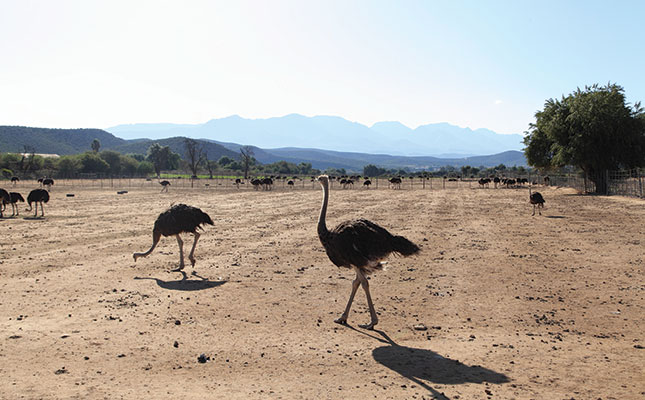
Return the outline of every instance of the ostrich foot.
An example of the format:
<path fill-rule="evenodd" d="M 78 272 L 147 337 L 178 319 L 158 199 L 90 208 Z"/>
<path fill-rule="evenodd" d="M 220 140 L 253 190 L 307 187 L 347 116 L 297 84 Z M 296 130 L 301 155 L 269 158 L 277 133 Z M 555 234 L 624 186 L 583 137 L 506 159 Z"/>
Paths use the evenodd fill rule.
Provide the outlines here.
<path fill-rule="evenodd" d="M 179 272 L 183 270 L 184 269 L 184 265 L 183 263 L 181 264 L 176 268 L 171 270 L 171 272 Z"/>
<path fill-rule="evenodd" d="M 189 258 L 189 259 L 191 263 L 191 265 L 193 268 L 196 262 L 196 259 L 194 258 Z"/>
<path fill-rule="evenodd" d="M 372 330 L 373 330 L 375 325 L 379 322 L 376 321 L 375 322 L 371 322 L 368 324 L 359 324 L 359 327 L 363 329 Z"/>
<path fill-rule="evenodd" d="M 335 323 L 343 325 L 347 325 L 347 318 L 346 316 L 342 316 L 334 320 Z"/>

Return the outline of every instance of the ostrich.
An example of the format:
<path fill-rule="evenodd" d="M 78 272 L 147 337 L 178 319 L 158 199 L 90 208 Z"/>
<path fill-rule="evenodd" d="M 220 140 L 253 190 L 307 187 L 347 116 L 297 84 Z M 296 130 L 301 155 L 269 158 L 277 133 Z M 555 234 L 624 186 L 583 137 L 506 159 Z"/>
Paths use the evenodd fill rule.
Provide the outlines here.
<path fill-rule="evenodd" d="M 371 184 L 371 180 L 367 179 L 363 182 L 363 186 L 367 189 L 369 189 L 369 187 Z"/>
<path fill-rule="evenodd" d="M 42 182 L 43 187 L 46 187 L 48 192 L 49 191 L 51 190 L 51 186 L 54 185 L 54 180 L 50 178 L 44 178 Z"/>
<path fill-rule="evenodd" d="M 10 202 L 12 206 L 12 216 L 17 215 L 19 215 L 19 208 L 17 204 L 19 202 L 25 202 L 25 201 L 23 197 L 20 193 L 16 192 L 11 192 L 9 193 L 10 197 Z M 5 203 L 4 203 L 4 199 L 2 204 L 7 204 Z"/>
<path fill-rule="evenodd" d="M 359 285 L 363 287 L 366 295 L 371 317 L 371 322 L 360 327 L 371 330 L 378 322 L 376 312 L 370 295 L 368 281 L 366 276 L 378 270 L 383 269 L 383 265 L 380 261 L 391 253 L 398 253 L 404 256 L 409 256 L 420 251 L 419 247 L 402 236 L 394 236 L 385 229 L 374 223 L 364 219 L 343 222 L 331 231 L 327 229 L 325 220 L 329 195 L 329 177 L 323 174 L 318 178 L 323 190 L 323 200 L 317 229 L 319 238 L 330 260 L 338 267 L 353 268 L 357 276 L 352 284 L 352 290 L 345 311 L 335 322 L 341 324 L 346 324 L 351 305 Z"/>
<path fill-rule="evenodd" d="M 14 186 L 16 186 L 16 185 L 20 180 L 17 176 L 13 176 L 12 178 L 11 176 L 11 181 Z"/>
<path fill-rule="evenodd" d="M 3 212 L 5 208 L 5 204 L 6 204 L 10 203 L 11 199 L 9 192 L 8 192 L 4 189 L 0 188 L 0 218 L 3 217 Z"/>
<path fill-rule="evenodd" d="M 33 189 L 29 194 L 27 198 L 27 203 L 29 204 L 29 208 L 25 211 L 32 211 L 32 203 L 35 203 L 34 217 L 38 216 L 37 215 L 38 204 L 39 202 L 41 206 L 41 216 L 44 216 L 44 208 L 43 203 L 47 203 L 50 197 L 48 191 L 44 189 Z"/>
<path fill-rule="evenodd" d="M 264 190 L 268 191 L 272 189 L 273 181 L 273 179 L 269 177 L 265 177 L 262 181 L 262 185 L 264 186 Z M 276 179 L 278 179 L 277 177 Z"/>
<path fill-rule="evenodd" d="M 401 178 L 397 177 L 393 177 L 388 180 L 389 181 L 392 188 L 395 189 L 401 189 L 401 185 L 402 181 Z"/>
<path fill-rule="evenodd" d="M 259 190 L 260 186 L 261 184 L 262 186 L 262 180 L 256 178 L 256 179 L 251 180 L 251 183 L 256 191 Z"/>
<path fill-rule="evenodd" d="M 153 230 L 153 243 L 151 248 L 147 251 L 143 253 L 134 253 L 133 256 L 135 263 L 139 257 L 146 257 L 154 250 L 160 239 L 161 235 L 166 236 L 175 235 L 179 244 L 180 260 L 179 267 L 172 271 L 181 271 L 184 267 L 183 242 L 179 234 L 185 232 L 194 234 L 194 242 L 192 248 L 188 257 L 193 267 L 195 264 L 194 252 L 200 235 L 197 231 L 198 227 L 203 229 L 201 225 L 206 224 L 214 225 L 212 219 L 204 212 L 201 209 L 183 204 L 177 204 L 160 214 L 155 222 Z"/>
<path fill-rule="evenodd" d="M 287 183 L 287 184 L 292 190 L 294 187 L 294 182 L 293 180 L 289 180 Z"/>
<path fill-rule="evenodd" d="M 168 186 L 170 186 L 171 185 L 169 181 L 165 180 L 158 182 L 162 185 L 162 189 L 161 192 L 168 192 Z"/>
<path fill-rule="evenodd" d="M 544 199 L 542 195 L 538 192 L 536 192 L 532 193 L 531 188 L 530 186 L 529 188 L 529 201 L 533 206 L 533 212 L 532 216 L 534 216 L 536 207 L 537 206 L 539 214 L 540 215 L 541 215 L 541 211 L 540 209 L 544 207 L 545 200 Z"/>
<path fill-rule="evenodd" d="M 498 186 L 501 181 L 499 177 L 495 176 L 493 180 L 495 188 L 499 187 Z"/>

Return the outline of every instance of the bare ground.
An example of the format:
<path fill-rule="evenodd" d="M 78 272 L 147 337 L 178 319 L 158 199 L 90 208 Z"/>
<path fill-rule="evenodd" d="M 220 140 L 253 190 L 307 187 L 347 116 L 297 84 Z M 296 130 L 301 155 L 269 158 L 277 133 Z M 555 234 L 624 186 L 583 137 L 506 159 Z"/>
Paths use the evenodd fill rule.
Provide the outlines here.
<path fill-rule="evenodd" d="M 359 217 L 368 218 L 422 246 L 422 254 L 411 258 L 391 257 L 388 270 L 375 273 L 369 282 L 381 323 L 371 332 L 356 327 L 369 320 L 364 294 L 359 290 L 347 327 L 332 322 L 342 312 L 350 291 L 352 271 L 334 268 L 317 239 L 315 226 L 321 199 L 321 190 L 279 190 L 268 192 L 175 188 L 162 195 L 155 189 L 129 189 L 129 193 L 117 196 L 116 189 L 54 188 L 43 219 L 7 218 L 0 221 L 3 236 L 0 259 L 0 397 L 9 399 L 108 398 L 271 398 L 610 399 L 645 398 L 645 342 L 643 320 L 645 313 L 645 202 L 633 198 L 580 196 L 567 189 L 540 188 L 547 202 L 543 216 L 531 217 L 527 189 L 385 190 L 334 190 L 331 194 L 328 224 Z M 178 248 L 174 238 L 164 238 L 153 254 L 134 263 L 131 253 L 149 249 L 154 219 L 174 201 L 201 207 L 212 216 L 216 226 L 207 228 L 197 247 L 195 268 L 186 267 L 186 274 L 168 271 L 177 266 Z M 197 361 L 201 353 L 210 358 L 205 364 Z M 189 249 L 193 238 L 185 236 L 185 248 Z M 428 330 L 413 329 L 423 323 Z"/>

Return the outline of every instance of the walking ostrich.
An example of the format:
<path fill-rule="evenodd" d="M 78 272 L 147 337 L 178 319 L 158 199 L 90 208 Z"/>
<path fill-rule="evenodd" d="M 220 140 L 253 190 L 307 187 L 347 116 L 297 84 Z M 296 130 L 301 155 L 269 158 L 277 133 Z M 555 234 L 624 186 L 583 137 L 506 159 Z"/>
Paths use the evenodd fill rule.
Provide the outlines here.
<path fill-rule="evenodd" d="M 16 186 L 16 185 L 20 180 L 17 176 L 13 176 L 12 178 L 11 176 L 11 181 L 14 186 Z"/>
<path fill-rule="evenodd" d="M 188 257 L 193 267 L 195 264 L 194 252 L 200 235 L 197 231 L 198 228 L 203 229 L 201 225 L 206 224 L 214 225 L 212 219 L 204 212 L 201 209 L 183 204 L 177 204 L 160 214 L 155 222 L 153 230 L 153 243 L 151 248 L 147 251 L 143 253 L 134 253 L 133 256 L 135 263 L 139 257 L 146 257 L 154 250 L 160 239 L 161 235 L 166 236 L 175 235 L 179 246 L 180 258 L 180 263 L 178 268 L 172 271 L 181 271 L 184 267 L 183 242 L 179 234 L 185 232 L 194 234 L 194 242 Z"/>
<path fill-rule="evenodd" d="M 37 215 L 38 204 L 39 202 L 41 206 L 41 216 L 44 216 L 44 208 L 43 203 L 47 203 L 50 197 L 48 191 L 44 189 L 33 189 L 29 194 L 27 198 L 27 203 L 29 204 L 29 208 L 25 211 L 32 211 L 32 203 L 35 203 L 34 217 L 38 216 Z"/>
<path fill-rule="evenodd" d="M 371 181 L 368 179 L 366 179 L 363 183 L 364 187 L 367 189 L 369 189 L 370 184 L 371 186 Z"/>
<path fill-rule="evenodd" d="M 9 193 L 10 197 L 10 202 L 12 206 L 12 216 L 19 215 L 19 208 L 17 204 L 19 202 L 25 202 L 24 198 L 23 197 L 20 193 L 16 192 L 11 192 Z M 3 200 L 3 204 L 7 204 L 5 203 L 4 202 L 4 198 Z"/>
<path fill-rule="evenodd" d="M 341 223 L 331 231 L 327 229 L 325 220 L 329 195 L 329 177 L 322 174 L 318 179 L 323 189 L 323 201 L 317 228 L 319 238 L 330 260 L 338 267 L 353 268 L 356 274 L 356 278 L 353 282 L 350 297 L 344 312 L 335 322 L 341 324 L 346 324 L 354 297 L 359 285 L 363 287 L 366 295 L 371 317 L 371 323 L 359 326 L 366 329 L 372 329 L 379 321 L 370 295 L 368 281 L 366 276 L 383 268 L 382 260 L 391 253 L 398 253 L 404 256 L 409 256 L 420 251 L 419 247 L 402 236 L 394 236 L 385 229 L 374 223 L 364 219 L 352 220 Z"/>
<path fill-rule="evenodd" d="M 533 206 L 533 212 L 532 216 L 534 216 L 536 207 L 537 206 L 539 214 L 540 215 L 541 215 L 541 211 L 540 209 L 544 207 L 545 200 L 544 199 L 542 195 L 538 192 L 536 192 L 532 193 L 531 188 L 530 186 L 529 188 L 529 201 Z"/>
<path fill-rule="evenodd" d="M 4 217 L 3 216 L 3 212 L 5 208 L 5 204 L 9 203 L 11 200 L 10 194 L 4 189 L 0 188 L 0 218 Z"/>
<path fill-rule="evenodd" d="M 169 181 L 165 180 L 158 182 L 162 185 L 162 189 L 161 192 L 168 192 L 168 186 L 170 186 L 171 185 Z"/>

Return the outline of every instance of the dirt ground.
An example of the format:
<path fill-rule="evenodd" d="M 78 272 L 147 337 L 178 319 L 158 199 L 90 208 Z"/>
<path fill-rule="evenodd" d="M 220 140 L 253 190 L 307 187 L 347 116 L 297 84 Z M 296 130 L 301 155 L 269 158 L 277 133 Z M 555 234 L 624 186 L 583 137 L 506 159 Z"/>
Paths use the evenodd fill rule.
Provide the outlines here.
<path fill-rule="evenodd" d="M 271 192 L 176 188 L 160 195 L 159 188 L 129 188 L 126 194 L 116 195 L 117 188 L 87 188 L 55 186 L 43 218 L 31 219 L 21 206 L 21 217 L 0 219 L 0 399 L 162 399 L 247 398 L 358 399 L 636 399 L 645 397 L 645 201 L 631 198 L 582 196 L 563 188 L 538 188 L 547 201 L 543 215 L 532 217 L 527 188 L 522 189 L 332 190 L 327 220 L 330 228 L 345 219 L 367 218 L 421 245 L 420 255 L 407 258 L 390 257 L 388 269 L 371 276 L 370 287 L 380 321 L 373 332 L 357 328 L 370 320 L 363 291 L 359 289 L 346 327 L 334 323 L 348 300 L 353 272 L 338 269 L 328 260 L 315 232 L 322 194 L 319 188 L 278 189 Z M 186 266 L 185 274 L 169 271 L 178 265 L 177 240 L 166 237 L 149 257 L 133 262 L 132 253 L 149 249 L 154 219 L 173 202 L 194 205 L 209 213 L 216 226 L 207 226 L 196 249 L 197 266 Z M 185 248 L 189 250 L 193 237 L 185 235 Z M 204 364 L 197 361 L 202 353 L 209 359 Z M 29 188 L 26 182 L 21 190 L 25 198 Z"/>

